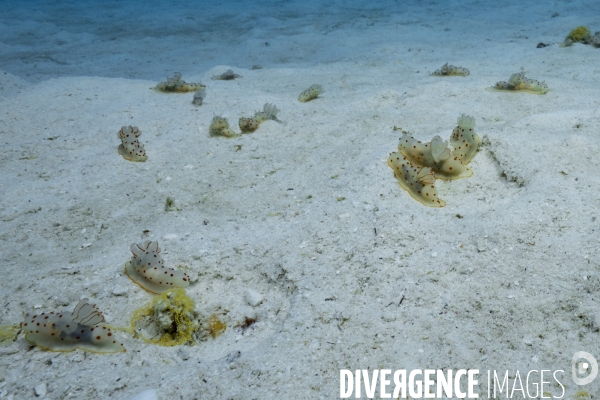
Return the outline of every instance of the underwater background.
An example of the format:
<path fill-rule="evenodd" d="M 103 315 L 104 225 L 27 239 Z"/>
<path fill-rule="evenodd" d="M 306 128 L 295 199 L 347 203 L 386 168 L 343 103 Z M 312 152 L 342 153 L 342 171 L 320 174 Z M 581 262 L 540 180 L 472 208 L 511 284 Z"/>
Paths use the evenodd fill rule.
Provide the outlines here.
<path fill-rule="evenodd" d="M 484 54 L 497 54 L 500 60 L 506 57 L 512 43 L 537 43 L 561 38 L 581 21 L 580 14 L 584 11 L 591 16 L 599 10 L 595 1 L 537 1 L 522 3 L 515 1 L 340 1 L 101 1 L 4 1 L 0 4 L 0 62 L 4 70 L 32 81 L 62 76 L 94 76 L 136 79 L 157 79 L 172 70 L 181 72 L 184 76 L 206 70 L 215 65 L 228 65 L 249 69 L 253 64 L 268 67 L 306 67 L 330 62 L 388 63 L 401 57 L 412 48 L 420 53 L 424 62 L 433 57 L 464 59 L 478 59 Z M 476 53 L 473 45 L 482 46 Z"/>
<path fill-rule="evenodd" d="M 411 1 L 0 1 L 0 305 L 0 399 L 136 399 L 264 399 L 338 399 L 340 369 L 472 369 L 505 371 L 564 370 L 565 399 L 587 400 L 599 395 L 600 379 L 581 388 L 570 377 L 571 357 L 579 350 L 600 357 L 600 84 L 600 48 L 584 42 L 561 47 L 570 31 L 585 25 L 593 35 L 600 30 L 600 4 L 597 0 Z M 424 143 L 444 143 L 463 120 L 481 137 L 481 145 L 469 165 L 472 177 L 434 183 L 444 208 L 428 208 L 401 187 L 387 160 L 405 131 Z M 85 299 L 98 306 L 125 352 L 110 354 L 47 351 L 26 340 L 19 327 L 24 315 L 72 310 Z M 179 295 L 189 330 L 176 346 L 151 328 L 158 318 L 151 306 L 164 299 L 131 281 L 125 269 L 136 246 L 147 241 L 157 241 L 166 267 L 185 271 L 190 284 Z M 152 88 L 177 74 L 195 87 L 206 86 L 205 97 L 193 104 L 193 93 L 160 93 Z M 121 156 L 119 132 L 135 132 L 145 155 L 134 162 Z M 548 91 L 494 91 L 495 85 L 523 75 Z M 256 132 L 241 135 L 238 120 L 262 113 L 266 115 Z M 212 137 L 215 118 L 235 131 L 232 138 Z M 470 72 L 459 76 L 435 76 L 446 63 Z M 303 103 L 298 96 L 314 85 L 323 87 L 317 98 Z M 237 79 L 213 80 L 230 69 Z M 546 389 L 557 397 L 562 389 L 555 382 Z M 478 393 L 487 393 L 482 371 Z"/>

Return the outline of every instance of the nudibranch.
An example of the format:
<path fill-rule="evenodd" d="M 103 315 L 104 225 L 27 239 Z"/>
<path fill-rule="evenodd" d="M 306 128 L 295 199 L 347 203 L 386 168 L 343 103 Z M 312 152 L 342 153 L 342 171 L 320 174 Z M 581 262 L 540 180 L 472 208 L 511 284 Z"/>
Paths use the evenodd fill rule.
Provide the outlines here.
<path fill-rule="evenodd" d="M 228 119 L 218 116 L 214 116 L 209 127 L 209 132 L 210 136 L 214 137 L 221 136 L 231 138 L 241 136 L 230 129 Z"/>
<path fill-rule="evenodd" d="M 199 106 L 203 104 L 203 100 L 206 96 L 206 91 L 202 89 L 194 93 L 192 104 Z"/>
<path fill-rule="evenodd" d="M 178 72 L 176 72 L 173 77 L 168 77 L 166 82 L 161 82 L 151 89 L 156 91 L 165 92 L 174 92 L 178 93 L 195 92 L 201 90 L 205 90 L 206 86 L 201 83 L 188 83 L 181 79 L 181 74 Z"/>
<path fill-rule="evenodd" d="M 462 114 L 450 138 L 450 142 L 453 149 L 449 147 L 448 141 L 444 141 L 440 136 L 435 136 L 429 143 L 423 143 L 411 136 L 409 132 L 403 131 L 398 148 L 398 152 L 391 153 L 387 161 L 400 185 L 405 190 L 415 199 L 425 205 L 432 207 L 444 207 L 446 203 L 438 197 L 435 185 L 436 179 L 449 180 L 471 177 L 474 172 L 466 166 L 474 158 L 482 139 L 473 131 L 475 124 L 475 118 Z"/>
<path fill-rule="evenodd" d="M 546 94 L 549 90 L 548 86 L 546 85 L 544 81 L 540 82 L 536 80 L 527 78 L 525 76 L 525 72 L 519 72 L 511 75 L 508 82 L 501 81 L 496 83 L 494 87 L 487 88 L 486 91 L 522 91 L 531 93 L 536 94 Z"/>
<path fill-rule="evenodd" d="M 470 75 L 470 73 L 468 69 L 461 67 L 454 66 L 447 63 L 446 63 L 439 69 L 433 72 L 431 75 L 438 76 L 466 76 Z"/>
<path fill-rule="evenodd" d="M 446 202 L 438 197 L 437 191 L 435 187 L 435 176 L 431 168 L 427 167 L 414 166 L 408 159 L 399 152 L 395 152 L 390 154 L 387 161 L 388 165 L 394 170 L 394 176 L 397 180 L 400 186 L 405 190 L 416 200 L 427 206 L 439 208 L 446 206 Z"/>
<path fill-rule="evenodd" d="M 177 288 L 184 288 L 189 286 L 189 276 L 183 271 L 165 267 L 160 252 L 157 241 L 149 241 L 147 240 L 139 244 L 131 244 L 130 249 L 133 254 L 132 258 L 125 265 L 125 270 L 129 278 L 144 289 L 150 292 L 158 294 L 170 289 Z"/>
<path fill-rule="evenodd" d="M 316 84 L 311 86 L 300 94 L 298 100 L 301 102 L 307 102 L 309 101 L 317 98 L 319 94 L 323 93 L 324 91 L 321 85 Z"/>
<path fill-rule="evenodd" d="M 474 132 L 475 118 L 463 114 L 458 119 L 458 125 L 454 129 L 450 139 L 450 144 L 454 147 L 453 154 L 466 166 L 473 158 L 476 154 L 480 144 L 481 144 L 481 139 L 479 135 Z"/>
<path fill-rule="evenodd" d="M 242 78 L 242 76 L 237 74 L 235 74 L 233 70 L 230 69 L 221 74 L 213 76 L 211 79 L 216 80 L 233 80 L 237 78 Z"/>
<path fill-rule="evenodd" d="M 122 343 L 117 342 L 115 335 L 104 323 L 104 317 L 95 305 L 88 304 L 88 298 L 80 300 L 73 312 L 56 313 L 52 312 L 33 315 L 25 314 L 25 321 L 20 324 L 27 341 L 37 346 L 50 351 L 67 352 L 77 349 L 99 353 L 113 353 L 126 351 Z"/>
<path fill-rule="evenodd" d="M 261 123 L 265 121 L 270 120 L 281 122 L 277 118 L 277 113 L 281 110 L 278 110 L 274 104 L 266 103 L 263 107 L 263 111 L 257 111 L 254 116 L 250 118 L 246 117 L 241 117 L 239 120 L 239 126 L 243 134 L 244 133 L 251 133 L 257 130 Z"/>
<path fill-rule="evenodd" d="M 142 133 L 137 126 L 123 126 L 117 134 L 122 142 L 118 149 L 118 153 L 123 156 L 126 160 L 138 162 L 143 162 L 147 160 L 147 156 L 143 146 L 138 140 L 139 137 Z"/>
<path fill-rule="evenodd" d="M 408 133 L 406 131 L 400 139 L 400 143 L 398 147 L 400 153 L 416 166 L 431 168 L 437 179 L 450 180 L 469 177 L 473 175 L 473 171 L 461 163 L 457 156 L 452 153 L 448 147 L 448 142 L 442 140 L 439 136 L 435 136 L 430 143 L 423 143 L 417 140 Z"/>

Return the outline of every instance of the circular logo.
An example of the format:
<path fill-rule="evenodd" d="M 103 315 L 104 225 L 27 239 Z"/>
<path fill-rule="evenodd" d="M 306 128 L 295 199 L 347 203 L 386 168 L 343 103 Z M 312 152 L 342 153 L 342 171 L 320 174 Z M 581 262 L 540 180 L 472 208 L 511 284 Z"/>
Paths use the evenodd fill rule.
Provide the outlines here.
<path fill-rule="evenodd" d="M 572 376 L 575 384 L 580 385 L 585 385 L 591 383 L 595 379 L 598 374 L 598 370 L 599 370 L 597 361 L 592 355 L 584 351 L 580 351 L 575 353 L 572 359 Z M 589 375 L 585 377 L 580 377 L 584 375 L 589 371 Z"/>

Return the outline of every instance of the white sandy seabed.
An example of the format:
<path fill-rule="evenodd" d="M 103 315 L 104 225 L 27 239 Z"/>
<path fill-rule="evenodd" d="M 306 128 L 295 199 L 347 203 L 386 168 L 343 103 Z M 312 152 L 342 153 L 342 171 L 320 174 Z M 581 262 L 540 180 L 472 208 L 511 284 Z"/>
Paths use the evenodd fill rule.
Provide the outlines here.
<path fill-rule="evenodd" d="M 583 24 L 600 31 L 599 4 L 584 1 L 531 4 L 462 4 L 393 5 L 392 10 L 347 6 L 324 16 L 322 7 L 304 16 L 296 3 L 280 3 L 274 17 L 263 13 L 238 16 L 237 26 L 257 24 L 228 48 L 218 50 L 219 34 L 146 69 L 145 38 L 128 41 L 126 33 L 109 43 L 80 33 L 69 35 L 67 28 L 48 27 L 47 16 L 68 10 L 42 8 L 19 26 L 8 24 L 23 13 L 18 7 L 5 14 L 4 37 L 13 31 L 17 47 L 4 40 L 0 84 L 0 273 L 0 326 L 20 322 L 24 312 L 70 310 L 83 296 L 93 300 L 113 326 L 128 326 L 132 313 L 154 298 L 129 280 L 122 266 L 130 258 L 129 244 L 147 239 L 158 240 L 167 266 L 187 265 L 193 282 L 188 291 L 201 317 L 217 313 L 229 327 L 220 337 L 181 347 L 155 347 L 124 333 L 117 334 L 128 350 L 121 354 L 54 353 L 31 347 L 21 336 L 0 348 L 0 398 L 29 399 L 43 385 L 48 399 L 129 399 L 146 389 L 155 389 L 160 399 L 329 399 L 339 397 L 339 369 L 480 369 L 480 393 L 486 398 L 485 371 L 562 370 L 567 399 L 581 389 L 597 395 L 598 382 L 579 388 L 570 378 L 571 358 L 576 351 L 587 351 L 600 359 L 600 278 L 598 264 L 600 218 L 600 49 L 578 44 L 564 49 L 557 46 L 571 29 Z M 399 187 L 385 159 L 397 147 L 400 127 L 427 141 L 437 134 L 447 139 L 462 112 L 474 116 L 484 143 L 471 165 L 472 178 L 435 184 L 446 208 L 425 208 Z M 225 116 L 236 129 L 239 116 L 250 116 L 267 102 L 277 105 L 282 123 L 267 121 L 254 133 L 233 139 L 211 138 L 207 129 L 214 114 Z M 200 81 L 208 86 L 204 106 L 193 107 L 190 94 L 159 94 L 148 89 L 178 70 L 186 81 Z M 484 89 L 522 69 L 533 79 L 544 80 L 552 90 L 546 95 L 488 92 Z M 117 131 L 124 125 L 138 125 L 149 159 L 144 163 L 130 163 L 117 154 Z M 47 43 L 45 56 L 33 61 L 43 50 L 18 41 L 32 29 L 55 29 L 65 45 L 73 44 L 72 52 L 60 53 L 57 43 Z M 137 78 L 108 56 L 111 46 L 119 52 L 130 47 L 143 73 Z M 470 77 L 441 78 L 428 75 L 446 62 L 470 69 Z M 321 84 L 326 91 L 314 102 L 298 103 L 297 95 L 312 84 Z M 243 79 L 216 82 L 209 78 L 232 67 Z M 247 288 L 263 294 L 264 302 L 253 308 L 243 299 Z M 63 57 L 65 77 L 43 66 Z M 172 197 L 180 211 L 165 212 L 166 197 Z M 173 35 L 166 53 L 183 45 Z M 545 389 L 558 396 L 562 389 L 553 383 Z M 89 69 L 80 57 L 88 45 Z M 246 316 L 258 322 L 244 330 Z M 293 18 L 298 30 L 285 29 Z M 143 21 L 153 21 L 146 10 Z"/>

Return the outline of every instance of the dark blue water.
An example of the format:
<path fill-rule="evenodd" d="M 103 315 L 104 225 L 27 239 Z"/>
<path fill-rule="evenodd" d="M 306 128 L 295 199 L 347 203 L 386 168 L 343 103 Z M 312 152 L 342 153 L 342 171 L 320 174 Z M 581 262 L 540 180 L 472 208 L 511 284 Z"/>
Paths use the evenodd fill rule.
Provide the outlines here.
<path fill-rule="evenodd" d="M 384 1 L 380 2 L 354 1 L 270 1 L 174 2 L 129 0 L 96 2 L 68 1 L 0 1 L 0 69 L 32 81 L 64 76 L 94 76 L 136 78 L 156 80 L 177 71 L 187 76 L 200 73 L 219 64 L 248 69 L 255 65 L 266 67 L 288 66 L 303 67 L 332 62 L 379 62 L 400 58 L 414 48 L 449 56 L 487 41 L 490 46 L 515 39 L 536 41 L 562 39 L 568 26 L 584 23 L 593 25 L 600 14 L 600 2 L 592 1 L 520 2 L 475 1 L 457 2 Z M 381 54 L 384 47 L 391 51 Z"/>

